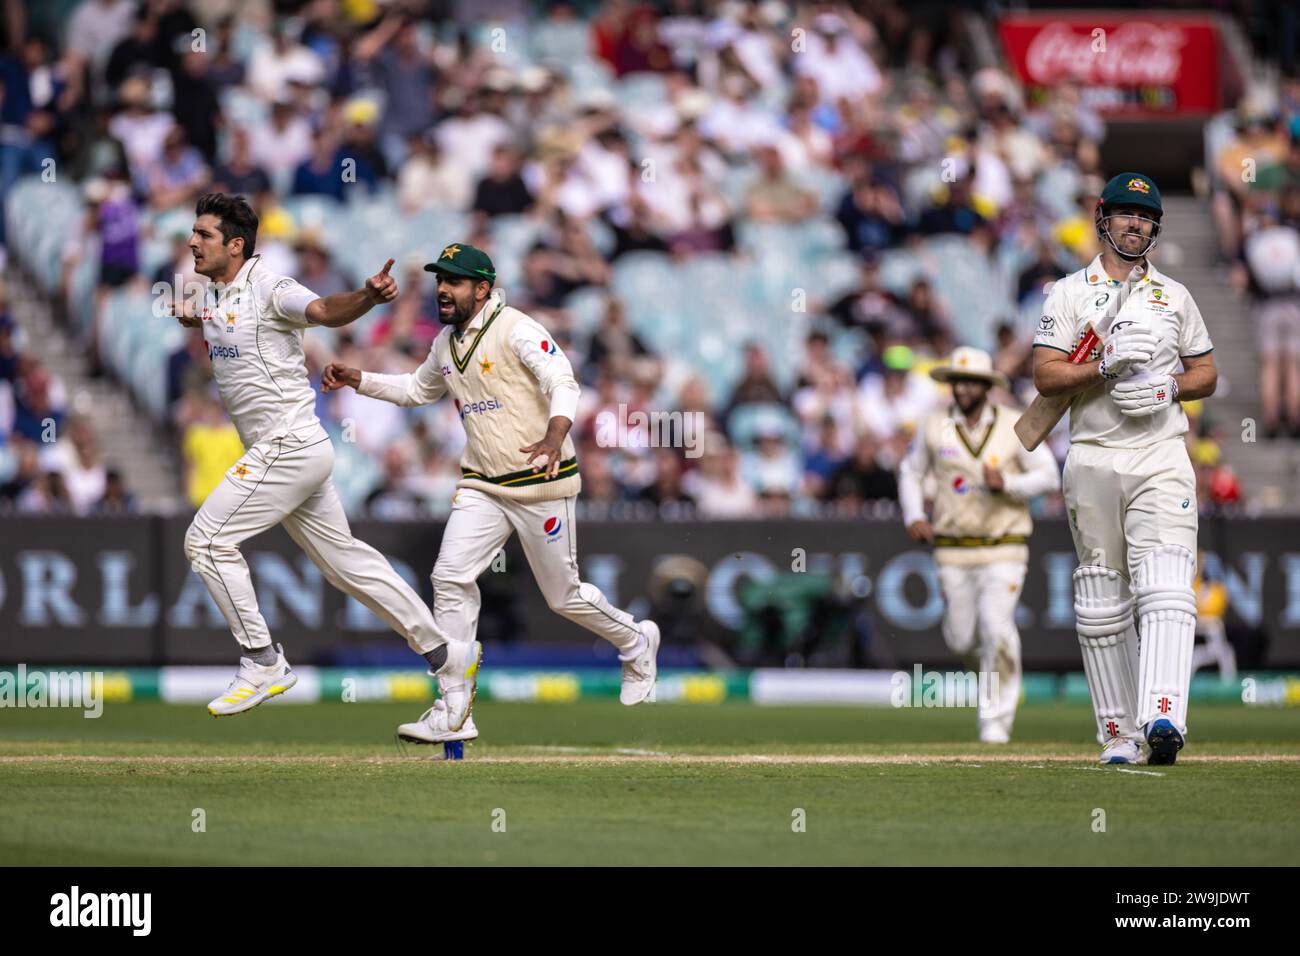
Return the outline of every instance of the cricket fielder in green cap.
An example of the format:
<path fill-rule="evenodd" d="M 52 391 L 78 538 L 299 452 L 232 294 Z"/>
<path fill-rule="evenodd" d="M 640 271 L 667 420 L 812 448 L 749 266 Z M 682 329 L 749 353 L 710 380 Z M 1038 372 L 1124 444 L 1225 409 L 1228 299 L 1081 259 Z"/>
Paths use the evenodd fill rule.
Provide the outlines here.
<path fill-rule="evenodd" d="M 517 533 L 541 592 L 553 610 L 614 644 L 622 662 L 621 702 L 631 706 L 653 698 L 660 633 L 654 621 L 635 622 L 628 613 L 612 606 L 597 587 L 580 580 L 576 554 L 575 503 L 581 484 L 571 430 L 580 392 L 569 362 L 546 329 L 523 312 L 507 306 L 488 255 L 465 243 L 452 243 L 425 269 L 436 274 L 440 322 L 444 325 L 423 364 L 412 374 L 384 375 L 331 363 L 322 377 L 324 391 L 350 385 L 360 394 L 407 406 L 428 404 L 448 394 L 453 398 L 466 433 L 462 472 L 433 573 L 435 621 L 450 641 L 474 641 L 481 601 L 476 581 L 511 535 Z M 423 744 L 472 739 L 478 735 L 471 718 L 459 731 L 447 726 L 446 712 L 438 702 L 417 721 L 399 726 L 400 737 Z"/>
<path fill-rule="evenodd" d="M 1063 473 L 1063 489 L 1080 566 L 1074 572 L 1076 626 L 1097 721 L 1102 763 L 1172 764 L 1184 743 L 1197 606 L 1193 588 L 1197 546 L 1197 505 L 1195 475 L 1184 443 L 1188 422 L 1180 403 L 1213 395 L 1217 380 L 1210 339 L 1201 314 L 1186 287 L 1157 270 L 1148 257 L 1159 239 L 1163 211 L 1159 191 L 1149 176 L 1125 172 L 1106 183 L 1094 217 L 1103 251 L 1087 267 L 1054 283 L 1034 338 L 1034 382 L 1042 396 L 1070 396 L 1070 448 Z M 1078 362 L 1068 360 L 1091 325 L 1104 343 Z"/>

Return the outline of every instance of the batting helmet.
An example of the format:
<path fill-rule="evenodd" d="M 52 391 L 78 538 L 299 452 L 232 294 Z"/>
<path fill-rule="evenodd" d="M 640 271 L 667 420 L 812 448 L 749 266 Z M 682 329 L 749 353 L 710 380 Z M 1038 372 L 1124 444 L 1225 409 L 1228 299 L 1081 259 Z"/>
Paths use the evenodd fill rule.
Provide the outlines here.
<path fill-rule="evenodd" d="M 1095 210 L 1095 222 L 1098 236 L 1105 242 L 1123 259 L 1130 262 L 1144 258 L 1152 252 L 1159 238 L 1163 211 L 1159 190 L 1149 177 L 1136 173 L 1121 173 L 1110 180 L 1104 188 Z M 1135 217 L 1151 223 L 1151 232 L 1145 245 L 1138 252 L 1126 251 L 1111 233 L 1110 219 L 1118 213 Z"/>

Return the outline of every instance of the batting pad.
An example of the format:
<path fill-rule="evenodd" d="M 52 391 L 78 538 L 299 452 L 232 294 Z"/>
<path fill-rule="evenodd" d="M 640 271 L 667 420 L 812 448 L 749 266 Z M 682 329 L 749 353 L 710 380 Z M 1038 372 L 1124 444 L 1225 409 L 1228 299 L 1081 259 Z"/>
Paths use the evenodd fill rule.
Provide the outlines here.
<path fill-rule="evenodd" d="M 1163 717 L 1169 719 L 1185 736 L 1197 612 L 1197 604 L 1193 585 L 1195 574 L 1195 556 L 1186 548 L 1176 545 L 1159 545 L 1140 562 L 1135 573 L 1137 609 L 1141 638 L 1138 681 L 1139 725 L 1146 726 L 1150 721 Z"/>
<path fill-rule="evenodd" d="M 1097 722 L 1099 744 L 1117 737 L 1140 739 L 1136 718 L 1137 704 L 1137 634 L 1133 625 L 1133 597 L 1123 576 L 1109 568 L 1086 565 L 1078 567 L 1073 575 L 1076 623 L 1086 676 Z"/>

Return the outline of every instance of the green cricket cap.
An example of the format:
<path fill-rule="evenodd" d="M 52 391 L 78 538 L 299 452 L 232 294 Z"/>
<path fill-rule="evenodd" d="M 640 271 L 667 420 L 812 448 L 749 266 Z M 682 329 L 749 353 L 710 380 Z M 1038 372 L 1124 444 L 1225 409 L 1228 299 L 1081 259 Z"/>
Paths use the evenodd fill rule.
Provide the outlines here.
<path fill-rule="evenodd" d="M 490 257 L 480 249 L 465 243 L 453 243 L 443 248 L 436 262 L 425 264 L 424 270 L 430 272 L 443 272 L 466 277 L 477 280 L 486 280 L 491 284 L 495 284 L 496 273 Z"/>
<path fill-rule="evenodd" d="M 1154 182 L 1148 177 L 1139 173 L 1127 172 L 1115 176 L 1109 180 L 1102 191 L 1101 198 L 1103 206 L 1118 205 L 1134 205 L 1149 208 L 1159 213 L 1163 213 L 1160 193 Z"/>

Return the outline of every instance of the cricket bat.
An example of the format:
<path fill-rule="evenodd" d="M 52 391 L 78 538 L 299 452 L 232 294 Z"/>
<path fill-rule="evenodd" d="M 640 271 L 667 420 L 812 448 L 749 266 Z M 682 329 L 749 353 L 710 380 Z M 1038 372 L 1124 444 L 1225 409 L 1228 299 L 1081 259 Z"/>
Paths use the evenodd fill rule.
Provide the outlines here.
<path fill-rule="evenodd" d="M 1035 450 L 1051 432 L 1063 416 L 1075 396 L 1059 396 L 1047 397 L 1037 395 L 1014 425 L 1014 430 L 1022 445 L 1029 452 Z M 1090 322 L 1086 327 L 1082 338 L 1067 360 L 1072 364 L 1083 364 L 1092 350 L 1101 344 L 1101 340 L 1094 326 Z"/>

